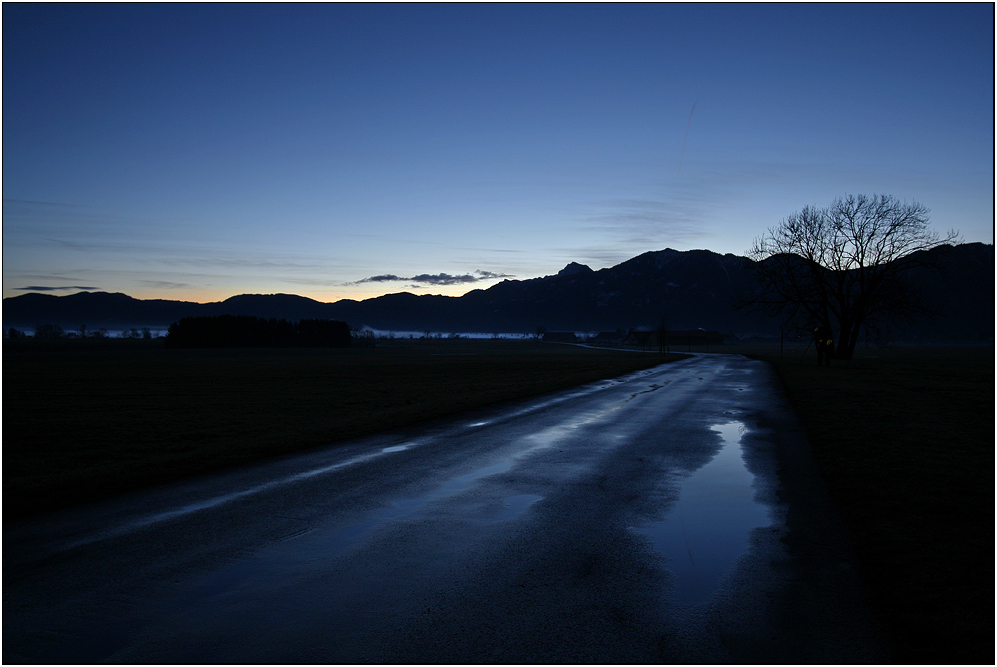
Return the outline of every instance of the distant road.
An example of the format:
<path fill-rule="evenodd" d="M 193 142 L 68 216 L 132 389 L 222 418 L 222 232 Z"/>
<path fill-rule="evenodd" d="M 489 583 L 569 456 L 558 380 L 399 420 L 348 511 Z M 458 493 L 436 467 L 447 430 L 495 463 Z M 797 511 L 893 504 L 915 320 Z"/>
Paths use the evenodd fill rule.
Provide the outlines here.
<path fill-rule="evenodd" d="M 409 663 L 872 662 L 885 660 L 805 444 L 766 365 L 735 355 L 697 355 L 687 360 L 453 420 L 352 442 L 346 445 L 7 527 L 3 535 L 4 581 L 4 662 L 309 663 Z"/>

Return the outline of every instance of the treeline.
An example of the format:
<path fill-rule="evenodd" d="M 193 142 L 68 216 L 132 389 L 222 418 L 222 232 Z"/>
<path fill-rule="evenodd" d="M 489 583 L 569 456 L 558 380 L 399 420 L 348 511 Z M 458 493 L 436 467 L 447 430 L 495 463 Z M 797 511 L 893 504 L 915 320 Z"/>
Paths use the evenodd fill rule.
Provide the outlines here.
<path fill-rule="evenodd" d="M 221 315 L 206 317 L 186 317 L 170 325 L 166 338 L 166 346 L 171 348 L 264 347 L 349 347 L 351 342 L 351 334 L 347 323 L 333 320 L 305 319 L 293 323 L 283 319 L 265 319 L 252 316 Z"/>

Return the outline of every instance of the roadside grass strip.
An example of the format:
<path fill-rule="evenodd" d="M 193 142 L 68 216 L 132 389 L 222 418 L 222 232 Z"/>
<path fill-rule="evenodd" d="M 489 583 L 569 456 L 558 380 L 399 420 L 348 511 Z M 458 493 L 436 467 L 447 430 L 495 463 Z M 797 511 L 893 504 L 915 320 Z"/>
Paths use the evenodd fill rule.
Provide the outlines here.
<path fill-rule="evenodd" d="M 799 349 L 780 357 L 777 350 L 753 356 L 771 362 L 778 371 L 794 409 L 807 432 L 832 497 L 852 538 L 867 589 L 881 624 L 892 640 L 895 662 L 905 664 L 992 664 L 994 653 L 993 547 L 994 543 L 994 348 L 965 347 L 961 348 L 927 348 L 865 349 L 849 362 L 834 362 L 830 368 L 817 368 L 813 351 L 803 360 Z"/>

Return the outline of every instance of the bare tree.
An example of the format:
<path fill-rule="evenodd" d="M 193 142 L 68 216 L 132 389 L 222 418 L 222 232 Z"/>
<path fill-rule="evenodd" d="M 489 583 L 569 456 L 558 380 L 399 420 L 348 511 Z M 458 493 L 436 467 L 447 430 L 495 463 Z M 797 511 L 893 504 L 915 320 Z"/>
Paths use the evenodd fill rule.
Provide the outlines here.
<path fill-rule="evenodd" d="M 668 319 L 666 314 L 662 314 L 660 321 L 656 330 L 658 340 L 659 352 L 661 355 L 671 351 L 668 342 Z"/>
<path fill-rule="evenodd" d="M 892 318 L 909 319 L 923 310 L 902 278 L 904 272 L 921 261 L 911 255 L 957 240 L 959 234 L 953 230 L 943 237 L 928 228 L 928 210 L 923 204 L 902 202 L 891 196 L 848 195 L 834 200 L 826 209 L 808 206 L 793 214 L 755 241 L 747 256 L 753 260 L 761 291 L 738 299 L 739 307 L 757 307 L 774 314 L 782 314 L 791 325 L 811 327 L 821 325 L 837 333 L 835 358 L 851 359 L 862 327 L 873 327 Z"/>

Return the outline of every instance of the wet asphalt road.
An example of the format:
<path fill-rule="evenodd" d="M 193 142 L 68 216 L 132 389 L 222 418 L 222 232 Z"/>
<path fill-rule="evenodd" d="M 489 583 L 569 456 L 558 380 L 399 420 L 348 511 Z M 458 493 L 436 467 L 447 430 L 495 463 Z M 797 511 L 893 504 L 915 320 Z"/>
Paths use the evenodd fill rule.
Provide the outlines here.
<path fill-rule="evenodd" d="M 680 362 L 432 425 L 373 437 L 330 449 L 3 528 L 3 662 L 308 663 L 448 663 L 877 662 L 887 660 L 866 610 L 847 547 L 841 539 L 803 438 L 768 367 L 736 355 L 702 355 Z"/>

